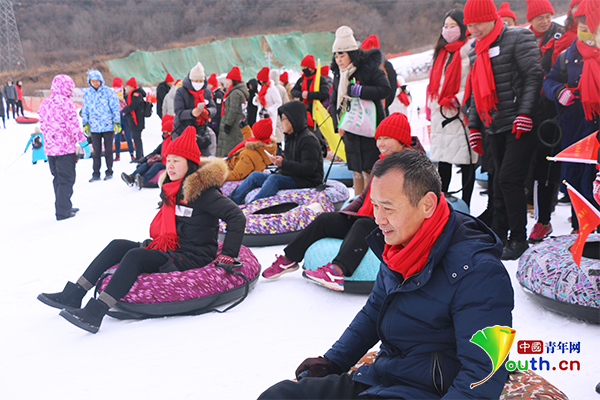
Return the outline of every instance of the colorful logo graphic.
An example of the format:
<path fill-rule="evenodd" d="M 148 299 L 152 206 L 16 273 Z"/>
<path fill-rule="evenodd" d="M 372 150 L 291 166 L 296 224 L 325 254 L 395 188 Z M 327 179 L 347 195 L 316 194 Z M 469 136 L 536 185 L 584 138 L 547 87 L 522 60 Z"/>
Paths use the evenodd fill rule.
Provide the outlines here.
<path fill-rule="evenodd" d="M 543 353 L 543 341 L 535 340 L 521 340 L 517 342 L 517 352 L 520 354 L 539 354 Z"/>
<path fill-rule="evenodd" d="M 488 355 L 492 361 L 493 369 L 491 373 L 487 377 L 480 381 L 470 385 L 471 389 L 485 382 L 493 376 L 493 375 L 502 364 L 508 355 L 515 337 L 516 332 L 517 331 L 509 327 L 496 325 L 492 327 L 488 327 L 478 331 L 473 335 L 470 341 L 483 349 Z"/>

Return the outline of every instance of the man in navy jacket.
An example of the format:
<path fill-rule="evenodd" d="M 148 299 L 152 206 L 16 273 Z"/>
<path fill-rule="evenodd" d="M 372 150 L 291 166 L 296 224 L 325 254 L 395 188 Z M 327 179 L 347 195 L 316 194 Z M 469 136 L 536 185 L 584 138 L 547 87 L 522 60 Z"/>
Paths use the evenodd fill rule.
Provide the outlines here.
<path fill-rule="evenodd" d="M 507 377 L 507 370 L 502 366 L 487 381 L 471 389 L 470 385 L 482 380 L 493 371 L 492 363 L 487 353 L 469 340 L 477 331 L 494 326 L 511 327 L 514 296 L 509 276 L 501 261 L 502 243 L 488 227 L 474 217 L 453 211 L 441 193 L 441 181 L 434 165 L 421 153 L 410 150 L 391 154 L 374 167 L 370 198 L 378 227 L 366 240 L 382 262 L 374 288 L 366 304 L 340 338 L 323 357 L 306 359 L 295 372 L 302 380 L 280 382 L 262 394 L 261 399 L 375 399 L 379 398 L 462 399 L 499 398 Z M 373 346 L 380 342 L 380 351 L 372 365 L 363 366 L 349 376 L 346 372 Z"/>

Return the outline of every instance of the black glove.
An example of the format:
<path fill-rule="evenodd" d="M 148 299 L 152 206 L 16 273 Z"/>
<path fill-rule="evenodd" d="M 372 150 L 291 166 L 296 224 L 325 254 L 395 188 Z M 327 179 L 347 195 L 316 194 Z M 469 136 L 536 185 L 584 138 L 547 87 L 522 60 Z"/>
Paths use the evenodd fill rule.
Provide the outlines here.
<path fill-rule="evenodd" d="M 244 119 L 240 120 L 240 121 L 238 125 L 240 129 L 242 129 L 249 124 L 247 122 L 245 119 Z"/>
<path fill-rule="evenodd" d="M 302 362 L 298 368 L 296 369 L 295 374 L 298 379 L 302 379 L 304 377 L 324 377 L 331 374 L 340 374 L 343 372 L 339 366 L 331 361 L 326 357 L 320 357 L 316 358 L 308 358 Z"/>
<path fill-rule="evenodd" d="M 226 125 L 228 124 L 224 125 L 224 131 L 227 135 L 228 134 L 231 132 L 231 125 Z"/>

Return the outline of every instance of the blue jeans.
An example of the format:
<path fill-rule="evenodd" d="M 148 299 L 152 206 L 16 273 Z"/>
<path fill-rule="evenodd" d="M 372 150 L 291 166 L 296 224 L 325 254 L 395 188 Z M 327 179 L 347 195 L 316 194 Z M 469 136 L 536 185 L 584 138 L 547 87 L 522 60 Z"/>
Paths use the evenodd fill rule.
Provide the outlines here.
<path fill-rule="evenodd" d="M 268 174 L 254 171 L 231 193 L 230 197 L 238 205 L 243 203 L 246 195 L 252 190 L 261 186 L 261 189 L 252 200 L 253 201 L 275 195 L 279 189 L 292 189 L 296 188 L 296 184 L 293 178 L 278 174 Z"/>
<path fill-rule="evenodd" d="M 164 164 L 160 162 L 157 162 L 150 166 L 146 163 L 141 164 L 131 175 L 135 177 L 136 174 L 140 174 L 143 179 L 146 185 L 151 179 L 155 177 L 157 173 L 166 168 Z"/>

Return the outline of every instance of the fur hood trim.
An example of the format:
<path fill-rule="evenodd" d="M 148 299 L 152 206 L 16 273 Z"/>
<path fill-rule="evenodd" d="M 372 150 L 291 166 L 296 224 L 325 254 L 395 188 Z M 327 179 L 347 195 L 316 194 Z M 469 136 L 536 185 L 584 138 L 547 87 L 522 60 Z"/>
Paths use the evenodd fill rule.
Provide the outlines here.
<path fill-rule="evenodd" d="M 190 202 L 196 199 L 205 190 L 212 187 L 221 187 L 225 181 L 229 172 L 226 162 L 222 159 L 218 158 L 213 158 L 201 157 L 199 170 L 185 178 L 182 186 L 183 200 L 185 202 Z M 159 180 L 159 186 L 161 186 L 167 175 L 164 171 Z"/>
<path fill-rule="evenodd" d="M 249 150 L 256 150 L 263 147 L 268 148 L 273 147 L 277 145 L 275 138 L 271 138 L 271 142 L 268 144 L 266 144 L 260 141 L 250 142 L 246 142 L 245 144 L 245 148 Z"/>
<path fill-rule="evenodd" d="M 383 55 L 379 49 L 374 48 L 367 51 L 361 49 L 357 50 L 356 59 L 354 64 L 357 70 L 361 70 L 370 71 L 375 69 L 380 68 L 383 62 Z M 334 58 L 330 67 L 330 68 L 334 75 L 339 75 L 339 68 L 336 63 Z"/>

